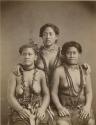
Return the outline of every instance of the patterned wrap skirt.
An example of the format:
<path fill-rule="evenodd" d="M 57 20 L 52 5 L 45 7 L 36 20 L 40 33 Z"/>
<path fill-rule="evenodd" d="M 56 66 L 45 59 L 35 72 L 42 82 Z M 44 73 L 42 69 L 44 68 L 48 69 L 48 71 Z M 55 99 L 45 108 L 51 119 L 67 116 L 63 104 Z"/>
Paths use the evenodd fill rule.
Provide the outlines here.
<path fill-rule="evenodd" d="M 79 99 L 77 103 L 77 97 L 73 98 L 75 97 L 71 97 L 71 101 L 70 98 L 70 97 L 66 95 L 62 95 L 61 100 L 62 100 L 61 104 L 68 109 L 68 110 L 70 114 L 70 116 L 59 116 L 58 112 L 57 111 L 55 107 L 53 110 L 55 115 L 54 120 L 55 122 L 60 121 L 58 120 L 64 121 L 68 123 L 68 125 L 88 125 L 88 121 L 91 119 L 94 119 L 94 115 L 92 110 L 92 108 L 90 112 L 90 116 L 89 116 L 85 119 L 81 119 L 80 117 L 80 113 L 82 109 L 83 105 L 84 107 L 85 101 L 81 99 L 80 101 Z M 72 106 L 72 103 L 74 103 L 74 106 Z M 53 124 L 56 125 L 56 124 L 57 123 Z"/>
<path fill-rule="evenodd" d="M 27 98 L 25 100 L 21 98 L 22 99 L 18 99 L 19 103 L 23 106 L 21 107 L 28 109 L 30 112 L 31 113 L 36 117 L 38 110 L 38 109 L 41 105 L 42 101 L 42 97 L 37 95 L 34 95 L 34 93 L 31 99 L 31 103 L 29 102 Z M 17 111 L 16 111 L 10 107 L 9 106 L 8 120 L 8 125 L 32 125 L 30 123 L 30 119 L 22 119 Z M 47 124 L 49 120 L 49 115 L 47 111 L 46 110 L 45 117 L 43 120 L 37 120 L 39 121 L 39 125 L 44 125 L 42 124 L 47 125 L 49 124 Z M 35 121 L 36 123 L 36 118 Z"/>

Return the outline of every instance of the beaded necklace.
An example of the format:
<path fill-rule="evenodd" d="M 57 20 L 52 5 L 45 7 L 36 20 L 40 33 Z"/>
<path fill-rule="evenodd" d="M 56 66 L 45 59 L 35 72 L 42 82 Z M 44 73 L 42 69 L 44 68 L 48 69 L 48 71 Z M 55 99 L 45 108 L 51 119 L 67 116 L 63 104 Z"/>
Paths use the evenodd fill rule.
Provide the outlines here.
<path fill-rule="evenodd" d="M 24 105 L 28 105 L 28 102 L 32 101 L 31 100 L 31 94 L 28 96 L 26 96 L 26 92 L 28 88 L 30 91 L 30 87 L 27 86 L 23 83 L 25 83 L 24 78 L 24 71 L 23 67 L 20 68 L 21 80 L 21 84 L 23 87 L 23 94 L 22 99 L 24 103 Z M 30 70 L 34 70 L 33 75 L 32 84 L 31 87 L 32 85 L 31 89 L 33 90 L 33 86 L 35 78 L 37 71 L 38 70 L 34 67 L 34 68 Z M 27 71 L 27 70 L 26 69 L 26 71 Z M 29 70 L 28 69 L 28 71 L 29 71 Z"/>
<path fill-rule="evenodd" d="M 48 69 L 45 59 L 43 56 L 43 54 L 41 50 L 39 55 L 42 60 L 44 65 L 44 69 L 46 78 L 47 84 L 48 85 L 49 78 L 47 77 L 49 76 Z M 58 51 L 56 57 L 54 61 L 52 70 L 53 72 L 56 67 L 60 56 L 60 48 L 59 46 Z M 38 66 L 38 68 L 39 68 L 39 67 Z"/>
<path fill-rule="evenodd" d="M 67 80 L 69 92 L 70 99 L 72 103 L 72 105 L 78 105 L 80 99 L 80 95 L 82 91 L 82 89 L 84 88 L 83 77 L 83 73 L 82 68 L 83 67 L 79 66 L 80 76 L 80 87 L 79 91 L 76 91 L 76 90 L 73 83 L 72 79 L 69 73 L 68 68 L 64 65 L 65 72 L 66 76 L 66 80 Z M 78 103 L 74 104 L 72 100 L 72 95 L 77 98 L 77 101 L 76 102 Z"/>

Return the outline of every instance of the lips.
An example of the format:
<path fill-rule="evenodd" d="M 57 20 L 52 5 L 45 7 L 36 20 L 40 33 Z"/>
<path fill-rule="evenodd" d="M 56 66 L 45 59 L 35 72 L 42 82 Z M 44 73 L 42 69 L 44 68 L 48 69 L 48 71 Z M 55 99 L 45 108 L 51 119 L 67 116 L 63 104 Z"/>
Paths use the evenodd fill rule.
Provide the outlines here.
<path fill-rule="evenodd" d="M 52 41 L 48 39 L 48 40 L 45 41 L 50 42 Z"/>
<path fill-rule="evenodd" d="M 69 60 L 77 60 L 74 58 L 69 58 Z"/>
<path fill-rule="evenodd" d="M 24 60 L 24 62 L 30 62 L 32 60 Z"/>

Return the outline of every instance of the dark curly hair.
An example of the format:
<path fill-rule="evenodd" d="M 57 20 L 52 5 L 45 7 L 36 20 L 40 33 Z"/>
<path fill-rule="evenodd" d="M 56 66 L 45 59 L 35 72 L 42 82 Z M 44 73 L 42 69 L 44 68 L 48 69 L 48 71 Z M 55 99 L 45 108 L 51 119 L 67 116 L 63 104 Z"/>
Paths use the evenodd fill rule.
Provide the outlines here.
<path fill-rule="evenodd" d="M 55 25 L 51 23 L 48 23 L 44 25 L 40 28 L 40 31 L 39 36 L 42 37 L 43 35 L 43 33 L 47 27 L 51 27 L 54 31 L 56 35 L 59 35 L 60 32 L 58 27 Z"/>
<path fill-rule="evenodd" d="M 35 54 L 38 54 L 38 50 L 39 52 L 37 44 L 34 43 L 34 42 L 30 42 L 28 43 L 23 45 L 19 48 L 19 52 L 21 56 L 23 50 L 27 48 L 32 48 L 34 50 Z"/>
<path fill-rule="evenodd" d="M 67 51 L 69 47 L 73 47 L 77 48 L 78 52 L 81 54 L 82 53 L 82 49 L 81 45 L 77 42 L 73 41 L 69 41 L 69 42 L 64 43 L 62 47 L 61 54 L 64 55 L 66 54 L 66 50 Z"/>

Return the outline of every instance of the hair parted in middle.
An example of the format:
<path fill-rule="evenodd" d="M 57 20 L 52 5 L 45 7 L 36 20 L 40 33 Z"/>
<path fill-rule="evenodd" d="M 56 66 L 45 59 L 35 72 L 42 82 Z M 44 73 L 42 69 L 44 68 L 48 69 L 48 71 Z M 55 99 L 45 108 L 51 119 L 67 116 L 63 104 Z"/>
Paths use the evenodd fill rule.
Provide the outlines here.
<path fill-rule="evenodd" d="M 60 32 L 59 28 L 55 25 L 51 23 L 47 23 L 43 25 L 40 29 L 40 31 L 39 36 L 42 37 L 43 35 L 43 33 L 47 27 L 51 27 L 57 36 L 58 34 L 59 36 Z"/>

